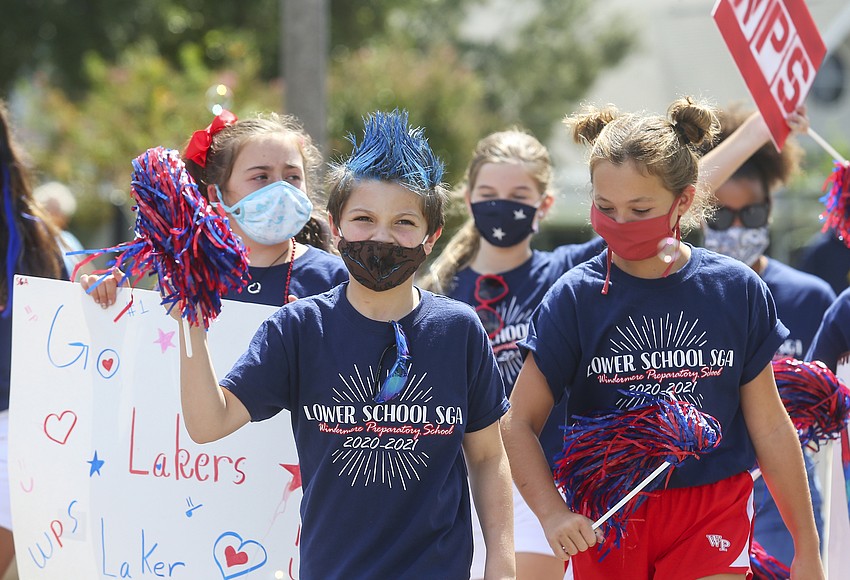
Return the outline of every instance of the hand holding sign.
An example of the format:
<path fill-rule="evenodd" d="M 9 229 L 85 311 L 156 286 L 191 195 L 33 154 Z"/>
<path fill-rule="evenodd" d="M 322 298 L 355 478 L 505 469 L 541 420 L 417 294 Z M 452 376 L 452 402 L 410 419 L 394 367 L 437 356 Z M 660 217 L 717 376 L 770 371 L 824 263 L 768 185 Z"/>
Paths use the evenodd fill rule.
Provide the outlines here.
<path fill-rule="evenodd" d="M 735 60 L 753 97 L 769 128 L 775 146 L 780 150 L 791 131 L 785 119 L 803 103 L 826 53 L 826 48 L 803 0 L 717 0 L 712 13 L 721 33 Z"/>

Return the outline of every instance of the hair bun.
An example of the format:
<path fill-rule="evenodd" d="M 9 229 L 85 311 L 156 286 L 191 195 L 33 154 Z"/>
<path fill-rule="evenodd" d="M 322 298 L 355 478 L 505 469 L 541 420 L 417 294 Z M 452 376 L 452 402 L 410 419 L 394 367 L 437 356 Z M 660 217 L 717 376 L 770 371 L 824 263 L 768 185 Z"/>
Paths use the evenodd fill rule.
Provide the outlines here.
<path fill-rule="evenodd" d="M 696 102 L 690 97 L 683 97 L 673 102 L 668 109 L 668 115 L 671 125 L 684 145 L 692 145 L 699 148 L 705 144 L 713 142 L 720 131 L 720 124 L 714 109 L 710 106 Z"/>
<path fill-rule="evenodd" d="M 618 110 L 614 105 L 609 105 L 599 108 L 586 105 L 581 112 L 566 117 L 563 121 L 564 123 L 572 133 L 574 141 L 580 144 L 592 144 L 603 130 L 605 126 L 621 115 Z"/>

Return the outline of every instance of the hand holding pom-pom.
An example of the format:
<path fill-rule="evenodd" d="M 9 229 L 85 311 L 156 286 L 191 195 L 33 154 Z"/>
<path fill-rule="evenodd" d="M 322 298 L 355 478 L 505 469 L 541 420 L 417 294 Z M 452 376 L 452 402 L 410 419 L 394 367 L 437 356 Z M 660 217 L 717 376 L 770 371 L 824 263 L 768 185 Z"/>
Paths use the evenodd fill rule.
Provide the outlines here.
<path fill-rule="evenodd" d="M 227 219 L 219 214 L 200 193 L 196 184 L 187 171 L 177 151 L 156 146 L 133 160 L 132 194 L 136 202 L 135 240 L 110 248 L 86 252 L 92 255 L 86 262 L 104 253 L 119 251 L 119 255 L 101 277 L 98 284 L 112 275 L 112 266 L 122 268 L 134 287 L 142 276 L 156 274 L 163 303 L 173 309 L 176 305 L 180 314 L 191 325 L 207 327 L 221 311 L 221 294 L 243 286 L 243 274 L 248 268 L 247 249 L 230 228 Z M 91 292 L 97 284 L 86 290 Z M 129 305 L 116 318 L 122 315 Z"/>

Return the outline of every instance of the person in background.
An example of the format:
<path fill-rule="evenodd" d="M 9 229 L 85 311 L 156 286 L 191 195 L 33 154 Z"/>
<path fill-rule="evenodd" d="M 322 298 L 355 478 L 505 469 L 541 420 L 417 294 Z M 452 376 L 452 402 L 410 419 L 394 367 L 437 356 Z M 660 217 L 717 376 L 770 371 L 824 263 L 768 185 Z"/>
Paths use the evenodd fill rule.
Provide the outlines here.
<path fill-rule="evenodd" d="M 825 480 L 830 476 L 831 486 L 830 493 L 825 500 L 825 518 L 829 525 L 827 536 L 828 541 L 825 547 L 827 571 L 830 578 L 839 578 L 845 575 L 850 564 L 850 557 L 847 553 L 847 547 L 850 540 L 850 484 L 850 448 L 848 444 L 850 433 L 846 427 L 839 440 L 832 444 L 831 455 L 831 460 L 821 463 L 840 473 L 833 473 L 826 469 L 821 471 L 821 477 Z M 804 360 L 811 361 L 818 361 L 824 364 L 847 384 L 850 384 L 850 330 L 850 287 L 841 292 L 825 313 Z"/>
<path fill-rule="evenodd" d="M 806 360 L 823 362 L 826 366 L 835 372 L 839 364 L 850 364 L 850 287 L 841 293 L 825 312 L 814 338 L 806 355 Z"/>
<path fill-rule="evenodd" d="M 479 141 L 467 168 L 462 189 L 465 202 L 471 216 L 436 259 L 421 283 L 423 288 L 443 293 L 473 306 L 485 326 L 509 395 L 522 363 L 517 343 L 526 336 L 531 314 L 551 285 L 567 270 L 602 251 L 605 242 L 598 237 L 586 243 L 563 245 L 550 252 L 533 249 L 530 242 L 555 200 L 552 188 L 553 170 L 547 148 L 532 135 L 517 129 L 492 133 Z M 563 562 L 553 556 L 539 522 L 514 487 L 514 538 L 518 578 L 541 580 L 563 578 Z M 540 438 L 547 457 L 554 458 L 563 438 L 560 428 L 566 417 L 565 403 L 553 409 Z M 473 530 L 476 551 L 473 559 L 472 578 L 482 578 L 484 574 L 484 540 L 480 525 L 476 520 Z"/>
<path fill-rule="evenodd" d="M 68 252 L 84 250 L 83 246 L 74 234 L 68 229 L 69 221 L 76 211 L 77 203 L 75 196 L 67 186 L 57 181 L 51 181 L 36 187 L 33 192 L 33 196 L 44 208 L 51 219 L 60 232 L 60 244 L 62 248 L 65 267 L 69 273 L 73 273 L 76 265 L 83 259 L 85 255 L 68 255 Z"/>
<path fill-rule="evenodd" d="M 181 332 L 181 398 L 187 431 L 196 442 L 216 441 L 250 422 L 266 419 L 289 408 L 303 481 L 300 577 L 305 578 L 468 578 L 472 556 L 469 491 L 471 487 L 488 546 L 486 576 L 493 579 L 515 577 L 510 475 L 498 423 L 509 404 L 482 324 L 468 306 L 415 287 L 413 276 L 442 233 L 446 194 L 441 182 L 443 164 L 433 153 L 421 129 L 408 127 L 407 112 L 376 113 L 365 119 L 365 134 L 348 158 L 330 169 L 328 209 L 331 229 L 351 278 L 322 295 L 301 298 L 281 308 L 261 325 L 247 351 L 220 382 L 214 374 L 203 327 Z M 325 422 L 322 416 L 333 409 L 342 413 L 337 420 Z M 185 340 L 191 340 L 193 357 L 185 356 Z"/>
<path fill-rule="evenodd" d="M 13 541 L 8 470 L 8 430 L 11 364 L 13 279 L 16 274 L 68 280 L 68 273 L 63 263 L 58 230 L 33 197 L 30 168 L 26 164 L 23 153 L 14 136 L 9 113 L 4 102 L 0 101 L 0 185 L 3 194 L 2 217 L 0 224 L 0 258 L 4 262 L 0 274 L 0 374 L 0 578 L 5 574 L 14 558 L 15 550 Z"/>
<path fill-rule="evenodd" d="M 777 314 L 790 333 L 776 353 L 777 358 L 791 357 L 802 360 L 809 347 L 824 313 L 836 297 L 829 284 L 813 275 L 804 273 L 765 255 L 770 242 L 769 226 L 772 208 L 772 193 L 787 182 L 797 169 L 802 150 L 793 139 L 788 139 L 780 154 L 771 143 L 765 144 L 742 164 L 729 179 L 715 190 L 716 206 L 703 228 L 705 248 L 737 259 L 753 269 L 767 284 L 776 305 Z M 771 555 L 789 566 L 793 560 L 794 550 L 793 541 L 765 485 L 763 478 L 757 478 L 754 488 L 756 513 L 755 522 L 755 540 Z M 753 113 L 736 104 L 720 113 L 720 143 L 737 130 Z M 812 461 L 804 455 L 819 536 L 822 530 L 820 489 L 815 480 Z"/>
<path fill-rule="evenodd" d="M 511 408 L 502 424 L 513 477 L 521 493 L 540 520 L 552 550 L 570 563 L 576 580 L 623 578 L 745 578 L 750 571 L 753 480 L 748 471 L 757 459 L 796 544 L 792 578 L 824 579 L 800 444 L 773 380 L 771 359 L 788 333 L 778 318 L 767 286 L 750 268 L 736 260 L 681 242 L 682 229 L 701 223 L 711 205 L 701 180 L 698 147 L 714 138 L 720 127 L 713 108 L 684 97 L 671 104 L 667 116 L 621 113 L 612 107 L 590 108 L 566 119 L 576 141 L 588 145 L 592 189 L 591 224 L 609 245 L 606 252 L 570 270 L 556 282 L 532 317 L 528 336 L 520 345 L 528 353 L 511 395 Z M 686 400 L 717 419 L 723 428 L 720 446 L 712 452 L 684 462 L 673 471 L 664 489 L 656 491 L 632 513 L 623 542 L 603 558 L 590 518 L 571 512 L 556 488 L 537 437 L 554 404 L 566 397 L 570 417 L 633 407 L 642 401 L 620 391 L 644 392 L 647 386 Z M 717 149 L 725 153 L 738 153 L 739 164 L 768 139 L 763 120 L 762 131 L 745 130 L 743 140 Z M 727 177 L 713 159 L 714 169 L 705 172 L 722 184 Z M 726 539 L 724 551 L 711 544 L 712 535 Z"/>
<path fill-rule="evenodd" d="M 294 299 L 324 292 L 347 279 L 347 272 L 340 258 L 329 252 L 329 233 L 327 224 L 313 205 L 311 198 L 318 198 L 318 173 L 322 163 L 321 154 L 295 117 L 273 113 L 237 120 L 232 113 L 224 111 L 205 129 L 195 132 L 186 147 L 183 156 L 187 169 L 204 195 L 228 214 L 230 225 L 248 247 L 250 264 L 241 292 L 232 291 L 223 298 L 246 302 L 281 306 Z M 95 301 L 106 308 L 116 300 L 116 278 L 110 277 L 91 292 Z M 98 276 L 82 276 L 80 281 L 86 289 L 92 287 Z"/>
<path fill-rule="evenodd" d="M 850 247 L 848 247 L 848 240 L 840 238 L 833 229 L 818 233 L 810 239 L 802 251 L 797 265 L 800 270 L 814 275 L 828 282 L 836 294 L 840 294 L 844 290 L 850 286 Z"/>

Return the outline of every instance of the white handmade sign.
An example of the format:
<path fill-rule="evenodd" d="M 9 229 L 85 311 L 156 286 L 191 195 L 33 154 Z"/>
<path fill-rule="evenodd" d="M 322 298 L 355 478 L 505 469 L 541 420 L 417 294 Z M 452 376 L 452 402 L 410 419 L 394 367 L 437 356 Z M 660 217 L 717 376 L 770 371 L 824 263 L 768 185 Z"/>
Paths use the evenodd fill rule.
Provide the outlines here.
<path fill-rule="evenodd" d="M 269 421 L 250 425 L 218 442 L 201 445 L 192 442 L 183 425 L 179 394 L 178 323 L 165 313 L 157 292 L 134 290 L 130 309 L 117 321 L 112 320 L 131 298 L 130 290 L 121 289 L 116 305 L 104 311 L 76 284 L 30 277 L 15 277 L 9 443 L 9 467 L 14 533 L 20 579 L 26 580 L 82 578 L 276 579 L 298 578 L 299 511 L 301 478 L 288 415 L 285 411 Z M 226 301 L 221 315 L 209 329 L 209 343 L 216 372 L 221 378 L 244 350 L 261 321 L 275 310 L 271 307 Z"/>

